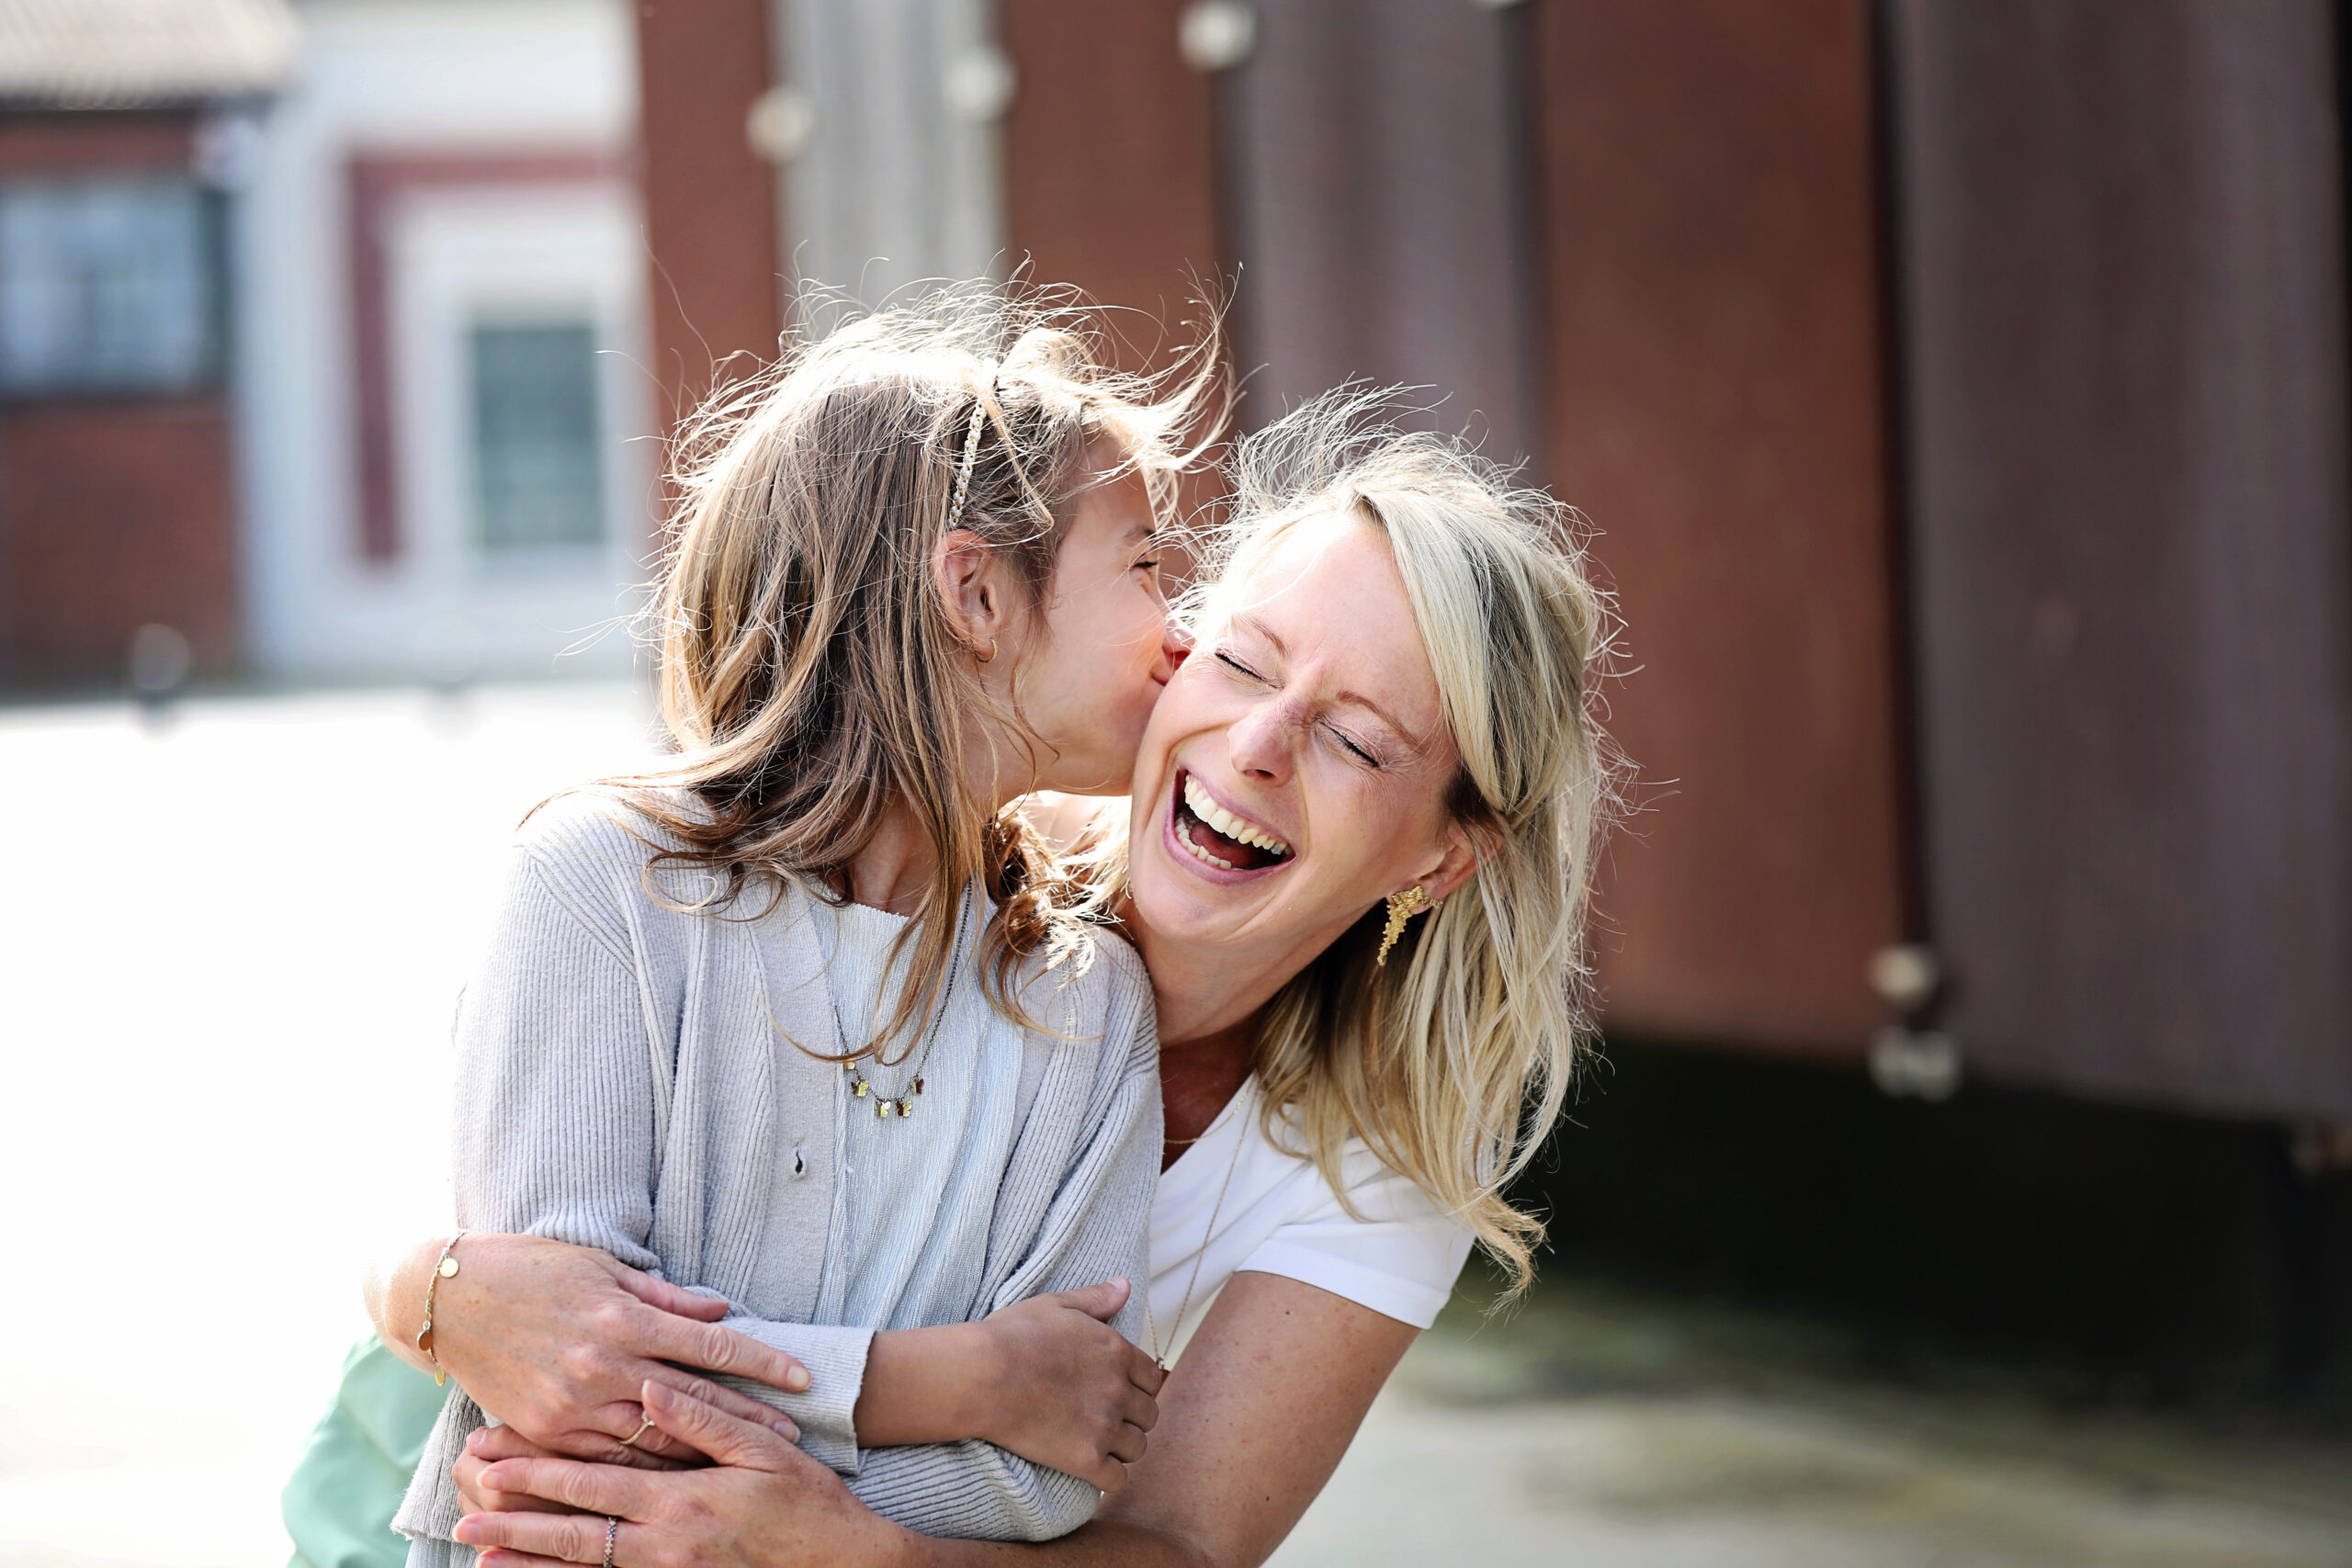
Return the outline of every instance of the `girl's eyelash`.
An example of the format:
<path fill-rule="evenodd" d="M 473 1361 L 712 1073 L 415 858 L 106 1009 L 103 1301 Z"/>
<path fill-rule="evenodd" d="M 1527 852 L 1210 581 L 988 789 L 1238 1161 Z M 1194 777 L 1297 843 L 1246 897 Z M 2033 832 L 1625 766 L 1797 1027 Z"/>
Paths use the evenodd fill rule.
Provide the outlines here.
<path fill-rule="evenodd" d="M 1380 765 L 1378 759 L 1368 750 L 1354 741 L 1343 732 L 1334 728 L 1329 731 L 1347 750 L 1366 765 L 1376 768 Z"/>
<path fill-rule="evenodd" d="M 1220 649 L 1216 652 L 1215 657 L 1222 663 L 1239 673 L 1254 680 L 1262 680 L 1263 677 L 1234 658 L 1228 653 Z"/>

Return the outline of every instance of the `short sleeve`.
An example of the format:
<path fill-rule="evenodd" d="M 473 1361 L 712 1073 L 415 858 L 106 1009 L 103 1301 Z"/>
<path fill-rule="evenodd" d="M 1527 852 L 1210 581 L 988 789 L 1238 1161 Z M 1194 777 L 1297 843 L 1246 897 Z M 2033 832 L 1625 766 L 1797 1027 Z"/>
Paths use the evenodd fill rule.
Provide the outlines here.
<path fill-rule="evenodd" d="M 1414 1182 L 1385 1167 L 1366 1150 L 1351 1147 L 1343 1167 L 1357 1215 L 1351 1215 L 1319 1177 L 1314 1184 L 1319 1198 L 1278 1227 L 1238 1265 L 1237 1271 L 1264 1272 L 1301 1280 L 1418 1328 L 1430 1327 L 1448 1300 L 1474 1241 L 1469 1230 L 1442 1211 Z"/>

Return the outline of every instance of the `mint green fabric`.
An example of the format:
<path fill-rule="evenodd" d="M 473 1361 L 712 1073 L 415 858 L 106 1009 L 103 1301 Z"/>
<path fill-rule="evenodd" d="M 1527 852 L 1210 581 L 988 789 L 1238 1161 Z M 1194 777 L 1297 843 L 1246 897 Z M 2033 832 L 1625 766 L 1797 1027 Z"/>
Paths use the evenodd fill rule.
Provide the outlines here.
<path fill-rule="evenodd" d="M 354 1348 L 345 1359 L 334 1403 L 317 1427 L 282 1496 L 283 1518 L 297 1548 L 288 1568 L 402 1568 L 410 1544 L 390 1526 L 449 1391 L 397 1358 L 373 1335 Z"/>

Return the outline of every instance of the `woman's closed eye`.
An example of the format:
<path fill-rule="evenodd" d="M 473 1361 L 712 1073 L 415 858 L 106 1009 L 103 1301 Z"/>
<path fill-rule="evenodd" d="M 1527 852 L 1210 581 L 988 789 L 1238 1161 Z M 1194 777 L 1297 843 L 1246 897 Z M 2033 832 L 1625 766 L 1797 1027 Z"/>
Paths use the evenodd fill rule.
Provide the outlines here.
<path fill-rule="evenodd" d="M 1327 732 L 1360 763 L 1367 768 L 1377 769 L 1383 765 L 1379 758 L 1343 731 L 1334 727 L 1326 726 Z"/>
<path fill-rule="evenodd" d="M 1257 671 L 1243 663 L 1227 650 L 1221 649 L 1216 651 L 1215 657 L 1218 661 L 1245 678 L 1263 683 L 1267 679 Z"/>

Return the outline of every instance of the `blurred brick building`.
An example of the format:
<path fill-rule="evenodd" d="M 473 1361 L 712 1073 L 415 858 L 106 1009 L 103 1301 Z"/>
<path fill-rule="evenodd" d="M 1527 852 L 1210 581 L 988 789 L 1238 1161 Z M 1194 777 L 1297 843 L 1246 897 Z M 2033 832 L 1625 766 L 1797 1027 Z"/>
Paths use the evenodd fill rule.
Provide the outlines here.
<path fill-rule="evenodd" d="M 628 668 L 632 649 L 614 626 L 632 609 L 648 547 L 653 395 L 642 371 L 646 285 L 637 195 L 633 39 L 625 0 L 61 0 L 12 6 L 0 18 L 0 686 L 71 690 L 119 683 L 136 627 L 163 626 L 192 654 L 196 672 L 288 679 L 469 679 Z"/>
<path fill-rule="evenodd" d="M 224 186 L 239 153 L 240 110 L 279 86 L 294 63 L 293 19 L 276 0 L 48 0 L 0 12 L 0 679 L 11 683 L 119 678 L 133 629 L 150 622 L 176 627 L 202 669 L 232 666 L 240 646 L 233 442 L 228 391 L 231 320 Z"/>

